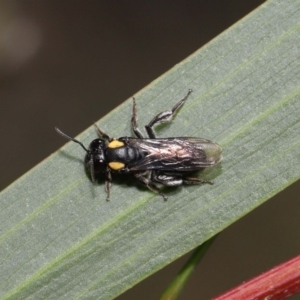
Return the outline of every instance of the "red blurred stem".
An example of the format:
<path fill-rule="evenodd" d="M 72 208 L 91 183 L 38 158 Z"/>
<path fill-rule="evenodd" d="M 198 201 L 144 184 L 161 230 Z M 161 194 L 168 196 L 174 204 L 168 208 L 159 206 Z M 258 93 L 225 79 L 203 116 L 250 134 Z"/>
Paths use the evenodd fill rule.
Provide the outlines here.
<path fill-rule="evenodd" d="M 258 300 L 262 299 L 275 300 L 281 300 L 300 292 L 300 255 L 264 273 L 217 297 L 211 300 L 236 300 L 234 299 L 243 300 Z"/>

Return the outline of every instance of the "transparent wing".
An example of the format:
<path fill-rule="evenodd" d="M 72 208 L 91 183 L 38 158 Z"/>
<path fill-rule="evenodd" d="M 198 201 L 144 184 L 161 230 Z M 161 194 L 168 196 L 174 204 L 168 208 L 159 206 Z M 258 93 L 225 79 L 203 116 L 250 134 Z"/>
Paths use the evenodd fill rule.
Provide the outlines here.
<path fill-rule="evenodd" d="M 128 165 L 128 168 L 132 171 L 149 170 L 153 169 L 160 170 L 193 171 L 212 166 L 222 160 L 222 149 L 218 144 L 206 139 L 189 137 L 181 137 L 179 138 L 174 138 L 142 139 L 127 138 L 126 143 L 128 146 L 137 147 L 146 154 L 143 158 L 133 162 Z"/>

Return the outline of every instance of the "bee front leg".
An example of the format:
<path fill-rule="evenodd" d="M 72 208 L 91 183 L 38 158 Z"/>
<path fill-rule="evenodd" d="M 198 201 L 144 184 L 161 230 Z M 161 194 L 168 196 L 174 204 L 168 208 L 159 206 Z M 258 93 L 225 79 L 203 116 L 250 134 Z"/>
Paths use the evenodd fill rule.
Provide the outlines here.
<path fill-rule="evenodd" d="M 107 167 L 105 174 L 106 176 L 105 186 L 105 190 L 107 194 L 107 199 L 105 200 L 109 201 L 110 195 L 111 183 L 112 181 L 111 170 Z"/>
<path fill-rule="evenodd" d="M 94 125 L 99 136 L 103 138 L 104 140 L 108 142 L 112 141 L 112 137 L 111 139 L 107 134 L 102 131 L 96 123 L 94 123 Z"/>

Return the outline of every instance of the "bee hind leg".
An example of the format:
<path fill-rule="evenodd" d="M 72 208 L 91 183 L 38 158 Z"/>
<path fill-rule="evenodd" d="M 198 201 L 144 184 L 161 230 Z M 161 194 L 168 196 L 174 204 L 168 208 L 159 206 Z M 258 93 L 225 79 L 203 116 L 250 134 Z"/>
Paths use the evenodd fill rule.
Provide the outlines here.
<path fill-rule="evenodd" d="M 151 179 L 152 181 L 157 182 L 165 186 L 178 186 L 183 184 L 183 180 L 181 175 L 179 174 L 166 173 L 154 171 L 152 171 L 151 175 Z"/>
<path fill-rule="evenodd" d="M 202 180 L 198 178 L 184 177 L 183 179 L 183 183 L 186 184 L 197 184 L 206 183 L 208 184 L 213 185 L 213 182 L 209 181 Z"/>
<path fill-rule="evenodd" d="M 151 178 L 152 181 L 160 183 L 166 186 L 178 186 L 184 184 L 199 184 L 204 183 L 213 184 L 213 182 L 209 181 L 202 180 L 198 178 L 188 177 L 184 176 L 182 173 L 174 172 L 175 173 L 169 172 L 160 172 L 152 171 Z"/>
<path fill-rule="evenodd" d="M 175 104 L 173 108 L 169 111 L 165 111 L 158 114 L 150 121 L 148 125 L 145 126 L 145 128 L 149 137 L 149 138 L 153 139 L 156 138 L 153 127 L 158 124 L 166 122 L 171 120 L 176 113 L 185 102 L 189 96 L 192 92 L 191 88 L 190 90 L 189 88 L 188 92 L 185 97 Z"/>

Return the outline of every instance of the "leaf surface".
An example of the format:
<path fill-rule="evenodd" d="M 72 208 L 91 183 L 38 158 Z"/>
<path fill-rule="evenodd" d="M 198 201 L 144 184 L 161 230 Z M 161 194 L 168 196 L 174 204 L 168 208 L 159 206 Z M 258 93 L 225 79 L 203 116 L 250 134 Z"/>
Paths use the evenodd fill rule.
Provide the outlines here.
<path fill-rule="evenodd" d="M 300 178 L 300 0 L 279 0 L 267 2 L 241 21 L 152 83 L 136 95 L 140 128 L 150 121 L 154 115 L 173 106 L 191 87 L 194 91 L 171 124 L 157 126 L 158 137 L 187 136 L 202 137 L 216 141 L 222 146 L 224 159 L 222 163 L 199 174 L 201 178 L 215 181 L 214 185 L 187 186 L 165 190 L 170 199 L 165 203 L 161 198 L 127 178 L 118 178 L 112 183 L 111 202 L 107 202 L 102 181 L 98 186 L 91 183 L 84 170 L 82 149 L 74 143 L 69 143 L 0 193 L 0 299 L 112 299 L 130 287 L 205 241 L 283 189 Z M 131 99 L 97 122 L 101 129 L 114 137 L 130 136 Z M 87 146 L 91 140 L 97 137 L 94 128 L 90 127 L 77 138 Z"/>

